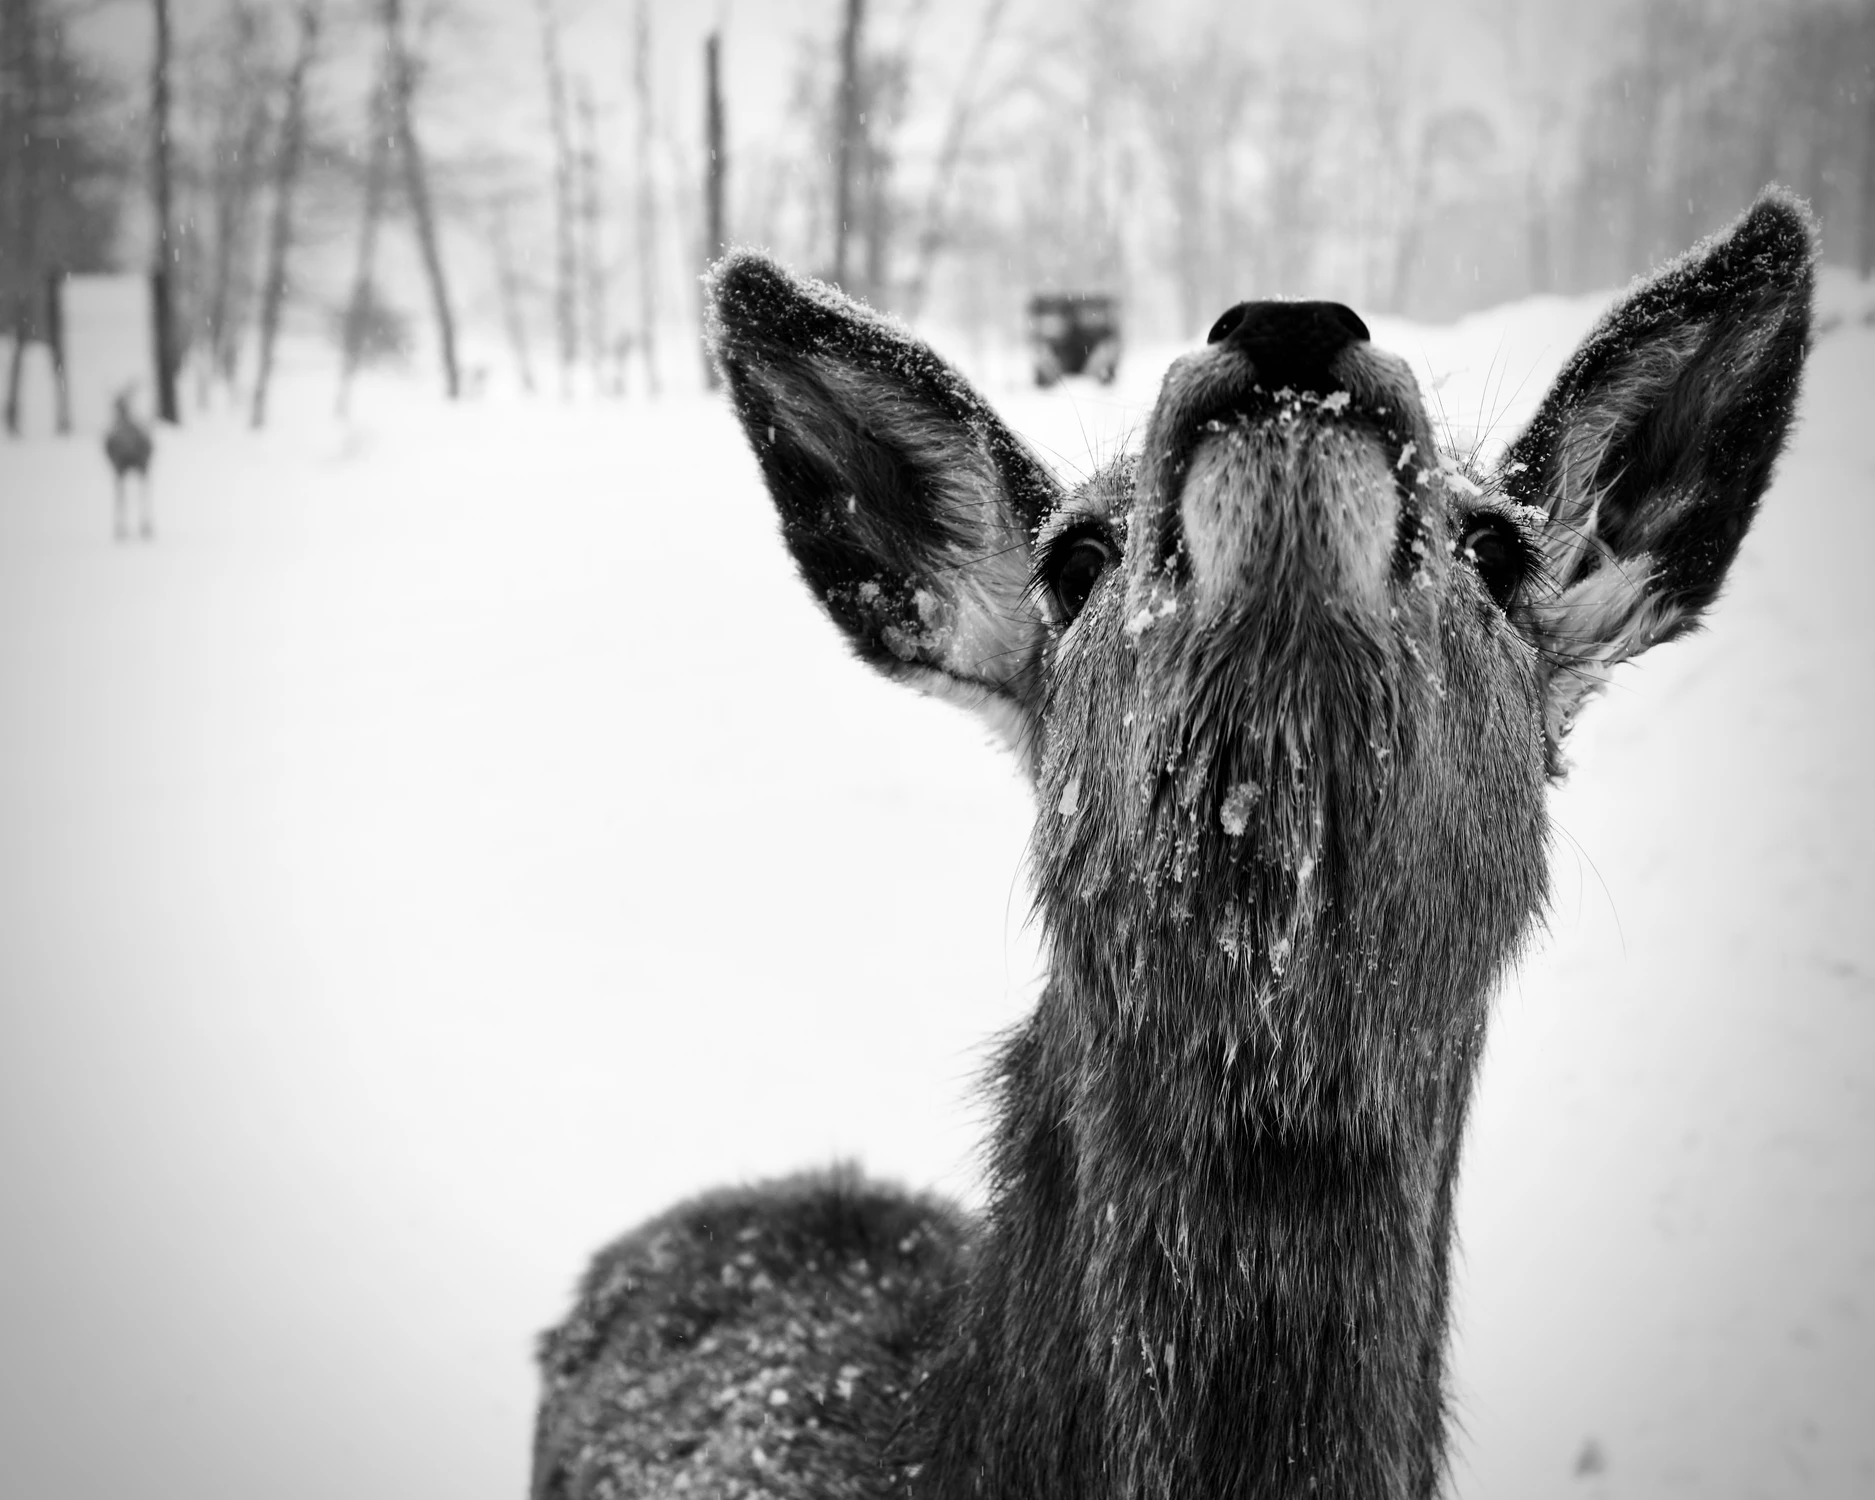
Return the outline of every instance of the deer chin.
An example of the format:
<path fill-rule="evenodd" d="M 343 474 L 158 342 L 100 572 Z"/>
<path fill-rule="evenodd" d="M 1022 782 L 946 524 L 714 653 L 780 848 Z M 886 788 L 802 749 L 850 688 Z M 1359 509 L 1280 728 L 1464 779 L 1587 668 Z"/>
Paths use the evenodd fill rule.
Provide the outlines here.
<path fill-rule="evenodd" d="M 1299 630 L 1292 612 L 1267 606 L 1208 620 L 1183 607 L 1155 620 L 1119 660 L 1129 668 L 1120 682 L 1080 676 L 1064 663 L 1046 717 L 1080 729 L 1074 738 L 1053 737 L 1042 757 L 1040 799 L 1052 813 L 1037 828 L 1033 853 L 1041 898 L 1053 930 L 1073 937 L 1071 968 L 1119 959 L 1125 973 L 1103 989 L 1137 1010 L 1135 1020 L 1208 1005 L 1227 1029 L 1260 1010 L 1310 949 L 1345 887 L 1400 761 L 1397 653 L 1383 621 L 1350 611 L 1330 630 L 1318 620 Z M 1087 622 L 1107 634 L 1121 629 L 1118 599 L 1109 616 Z M 1135 983 L 1133 974 L 1179 975 L 1169 987 Z"/>

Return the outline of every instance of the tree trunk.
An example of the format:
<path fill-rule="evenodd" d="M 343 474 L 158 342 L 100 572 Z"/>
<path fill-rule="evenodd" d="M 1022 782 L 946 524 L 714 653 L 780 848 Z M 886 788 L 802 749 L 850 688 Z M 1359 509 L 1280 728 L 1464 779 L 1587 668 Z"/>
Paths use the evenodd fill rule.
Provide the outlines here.
<path fill-rule="evenodd" d="M 275 164 L 273 213 L 270 227 L 267 266 L 263 285 L 258 363 L 249 424 L 255 428 L 263 427 L 279 325 L 287 291 L 288 262 L 293 234 L 293 202 L 304 145 L 305 83 L 317 50 L 320 21 L 319 0 L 303 0 L 298 8 L 299 40 L 285 86 L 280 140 Z"/>
<path fill-rule="evenodd" d="M 1628 231 L 1623 275 L 1638 275 L 1654 262 L 1670 235 L 1662 234 L 1659 220 L 1673 206 L 1666 204 L 1659 186 L 1661 176 L 1662 98 L 1666 88 L 1667 61 L 1672 49 L 1673 16 L 1663 0 L 1648 0 L 1640 18 L 1642 41 L 1641 58 L 1629 89 L 1628 148 L 1631 153 L 1625 186 L 1628 214 Z"/>
<path fill-rule="evenodd" d="M 1405 315 L 1415 261 L 1418 255 L 1424 226 L 1430 216 L 1432 206 L 1434 141 L 1432 121 L 1422 126 L 1420 144 L 1410 197 L 1396 243 L 1393 271 L 1387 310 L 1396 315 Z"/>
<path fill-rule="evenodd" d="M 650 88 L 650 28 L 648 0 L 637 0 L 634 18 L 633 90 L 635 114 L 635 248 L 638 265 L 639 325 L 637 336 L 649 394 L 659 395 L 655 333 L 657 317 L 655 250 L 655 186 L 652 176 L 652 106 Z"/>
<path fill-rule="evenodd" d="M 383 15 L 391 73 L 392 127 L 403 171 L 405 194 L 412 213 L 437 328 L 447 399 L 459 399 L 461 384 L 456 345 L 456 332 L 424 159 L 415 131 L 413 116 L 414 67 L 403 40 L 401 0 L 383 0 Z"/>
<path fill-rule="evenodd" d="M 39 50 L 34 17 L 21 0 L 0 0 L 0 83 L 0 139 L 11 148 L 0 152 L 0 305 L 11 340 L 4 403 L 4 426 L 10 438 L 19 436 L 21 388 L 25 351 L 35 334 L 29 271 L 38 258 L 38 205 L 29 158 L 35 133 L 34 109 L 39 95 Z"/>
<path fill-rule="evenodd" d="M 4 415 L 5 425 L 8 435 L 15 438 L 19 437 L 20 397 L 24 357 L 28 341 L 23 329 L 23 322 L 15 321 L 14 334 L 9 356 Z"/>
<path fill-rule="evenodd" d="M 576 160 L 585 328 L 585 343 L 594 391 L 605 389 L 605 365 L 611 353 L 607 322 L 607 290 L 603 240 L 603 206 L 601 198 L 596 113 L 589 86 L 581 78 L 575 91 L 575 109 L 579 131 Z"/>
<path fill-rule="evenodd" d="M 55 430 L 60 436 L 71 433 L 71 411 L 68 373 L 66 361 L 62 296 L 64 276 L 58 269 L 46 273 L 44 288 L 45 310 L 45 340 L 47 344 L 54 378 Z"/>
<path fill-rule="evenodd" d="M 891 206 L 888 188 L 890 165 L 882 133 L 875 136 L 869 127 L 862 137 L 863 184 L 862 239 L 864 250 L 862 285 L 868 298 L 883 303 L 888 281 L 888 248 L 891 231 Z"/>
<path fill-rule="evenodd" d="M 1526 179 L 1526 234 L 1529 264 L 1528 271 L 1529 288 L 1534 293 L 1548 293 L 1554 290 L 1555 276 L 1550 237 L 1549 207 L 1538 167 L 1533 163 L 1528 171 Z"/>
<path fill-rule="evenodd" d="M 576 173 L 565 76 L 560 56 L 558 27 L 551 0 L 538 0 L 543 64 L 546 84 L 553 157 L 556 256 L 554 291 L 555 324 L 562 398 L 570 396 L 572 373 L 578 357 L 577 313 L 576 308 L 578 272 L 575 232 Z"/>
<path fill-rule="evenodd" d="M 228 190 L 231 196 L 224 238 L 217 244 L 222 263 L 214 291 L 217 301 L 212 323 L 214 334 L 209 356 L 224 383 L 232 387 L 238 375 L 240 346 L 245 319 L 248 314 L 251 288 L 242 266 L 249 242 L 254 204 L 259 184 L 259 165 L 271 121 L 264 100 L 258 97 L 251 103 Z"/>
<path fill-rule="evenodd" d="M 833 281 L 844 290 L 863 295 L 863 290 L 848 287 L 848 250 L 853 204 L 853 175 L 860 152 L 859 87 L 859 50 L 863 16 L 863 0 L 848 0 L 841 41 L 834 195 Z"/>
<path fill-rule="evenodd" d="M 254 82 L 254 57 L 260 42 L 255 9 L 244 6 L 233 11 L 226 40 L 216 136 L 217 158 L 211 169 L 209 187 L 213 233 L 204 297 L 203 336 L 206 342 L 200 384 L 204 393 L 215 378 L 231 389 L 237 376 L 240 339 L 247 308 L 241 287 L 259 177 L 258 169 L 271 121 L 265 92 Z"/>
<path fill-rule="evenodd" d="M 504 324 L 523 390 L 531 396 L 535 388 L 522 305 L 520 280 L 514 265 L 508 227 L 506 206 L 498 203 L 494 208 L 491 227 L 491 243 L 496 264 L 497 286 Z"/>
<path fill-rule="evenodd" d="M 725 253 L 724 194 L 726 168 L 723 105 L 720 86 L 720 39 L 717 33 L 711 32 L 705 42 L 706 99 L 706 146 L 707 158 L 705 192 L 706 215 L 704 260 L 712 263 Z M 719 376 L 705 341 L 704 353 L 705 382 L 713 390 L 719 385 Z"/>
<path fill-rule="evenodd" d="M 1857 259 L 1858 272 L 1865 280 L 1875 273 L 1875 77 L 1870 77 L 1863 84 L 1863 116 L 1860 144 L 1860 192 Z M 1875 53 L 1875 2 L 1866 6 L 1863 25 L 1865 54 Z M 1871 67 L 1875 67 L 1875 58 L 1871 58 Z"/>
<path fill-rule="evenodd" d="M 370 310 L 377 234 L 381 221 L 387 184 L 390 128 L 389 81 L 394 63 L 387 51 L 371 96 L 369 107 L 369 133 L 364 196 L 357 260 L 341 333 L 341 373 L 337 407 L 341 417 L 347 412 L 351 385 L 362 358 L 364 322 Z"/>
<path fill-rule="evenodd" d="M 155 228 L 155 266 L 151 280 L 157 418 L 174 425 L 180 422 L 177 388 L 180 354 L 177 343 L 173 288 L 176 243 L 173 223 L 170 139 L 170 69 L 171 37 L 169 0 L 154 0 L 155 37 L 152 65 L 151 177 Z"/>
<path fill-rule="evenodd" d="M 914 321 L 923 309 L 936 257 L 946 238 L 945 216 L 950 190 L 966 139 L 988 53 L 1007 6 L 1007 0 L 989 0 L 952 106 L 921 218 L 912 276 L 906 289 L 904 316 Z"/>

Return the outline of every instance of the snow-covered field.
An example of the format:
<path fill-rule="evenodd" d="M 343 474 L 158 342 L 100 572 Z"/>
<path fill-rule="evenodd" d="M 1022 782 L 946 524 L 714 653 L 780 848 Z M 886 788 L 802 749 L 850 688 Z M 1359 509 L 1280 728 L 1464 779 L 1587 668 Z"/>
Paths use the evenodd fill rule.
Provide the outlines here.
<path fill-rule="evenodd" d="M 1029 1003 L 1037 964 L 1020 863 L 1030 809 L 1014 770 L 973 722 L 856 667 L 795 581 L 728 413 L 699 394 L 572 407 L 491 399 L 449 410 L 388 381 L 363 390 L 349 426 L 329 418 L 330 384 L 305 373 L 262 436 L 217 413 L 159 437 L 156 544 L 113 547 L 96 436 L 0 446 L 0 1496 L 511 1500 L 525 1488 L 533 1386 L 528 1347 L 600 1240 L 690 1190 L 851 1154 L 876 1171 L 969 1196 L 982 1044 Z M 1551 938 L 1502 997 L 1466 1170 L 1455 1381 L 1464 1425 L 1457 1486 L 1466 1497 L 1875 1494 L 1875 830 L 1868 770 L 1875 655 L 1865 581 L 1875 549 L 1875 328 L 1859 320 L 1875 293 L 1832 280 L 1798 434 L 1710 632 L 1631 669 L 1576 735 L 1576 778 L 1561 795 Z M 1522 304 L 1445 330 L 1376 324 L 1376 340 L 1428 362 L 1448 418 L 1509 433 L 1596 310 L 1594 300 Z M 1140 352 L 1116 390 L 1037 393 L 991 379 L 1014 424 L 1068 466 L 1111 448 L 1149 402 L 1163 358 Z"/>

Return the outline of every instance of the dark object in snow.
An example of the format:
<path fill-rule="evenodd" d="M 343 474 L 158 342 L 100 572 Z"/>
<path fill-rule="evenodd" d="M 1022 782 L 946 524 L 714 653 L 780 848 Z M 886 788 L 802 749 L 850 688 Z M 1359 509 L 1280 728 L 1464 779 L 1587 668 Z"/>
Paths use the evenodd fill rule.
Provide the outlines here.
<path fill-rule="evenodd" d="M 1807 348 L 1814 230 L 1800 203 L 1771 190 L 1736 225 L 1633 290 L 1592 332 L 1494 474 L 1440 458 L 1413 376 L 1341 309 L 1298 315 L 1253 308 L 1168 372 L 1140 450 L 1068 493 L 949 366 L 895 325 L 755 254 L 733 255 L 713 274 L 717 356 L 803 577 L 862 658 L 889 675 L 988 711 L 1025 760 L 1040 806 L 1030 854 L 1051 979 L 994 1067 L 988 1210 L 969 1240 L 948 1212 L 853 1180 L 786 1183 L 709 1200 L 638 1231 L 600 1258 L 569 1321 L 545 1339 L 535 1500 L 642 1494 L 971 1497 L 1431 1497 L 1446 1475 L 1445 1352 L 1455 1169 L 1492 992 L 1528 936 L 1547 894 L 1547 794 L 1573 714 L 1618 663 L 1694 627 L 1721 587 L 1786 437 Z M 839 1385 L 848 1369 L 885 1372 L 884 1392 L 850 1409 Z"/>
<path fill-rule="evenodd" d="M 1585 1440 L 1574 1464 L 1573 1473 L 1578 1478 L 1592 1477 L 1605 1472 L 1608 1466 L 1606 1456 L 1600 1444 L 1591 1436 Z"/>
<path fill-rule="evenodd" d="M 1116 298 L 1105 293 L 1038 293 L 1029 298 L 1027 320 L 1035 383 L 1046 389 L 1067 375 L 1088 374 L 1104 385 L 1114 380 L 1121 351 L 1120 327 Z"/>
<path fill-rule="evenodd" d="M 120 541 L 131 536 L 127 489 L 127 477 L 136 475 L 135 495 L 140 501 L 141 521 L 137 532 L 145 540 L 153 538 L 153 520 L 149 484 L 149 471 L 154 450 L 153 440 L 147 428 L 137 421 L 129 408 L 130 391 L 124 390 L 114 397 L 112 422 L 104 441 L 104 449 L 113 472 L 114 488 L 113 511 L 113 538 Z"/>

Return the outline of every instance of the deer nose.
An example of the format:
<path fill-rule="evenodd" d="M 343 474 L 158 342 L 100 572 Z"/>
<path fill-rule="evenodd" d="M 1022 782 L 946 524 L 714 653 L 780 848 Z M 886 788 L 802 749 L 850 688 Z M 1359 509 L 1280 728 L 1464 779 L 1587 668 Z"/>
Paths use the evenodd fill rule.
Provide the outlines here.
<path fill-rule="evenodd" d="M 1255 367 L 1258 383 L 1269 389 L 1288 387 L 1328 395 L 1336 384 L 1328 370 L 1337 355 L 1350 344 L 1369 340 L 1368 328 L 1354 312 L 1340 303 L 1321 301 L 1246 301 L 1229 308 L 1212 327 L 1207 343 L 1222 344 L 1247 356 Z"/>

